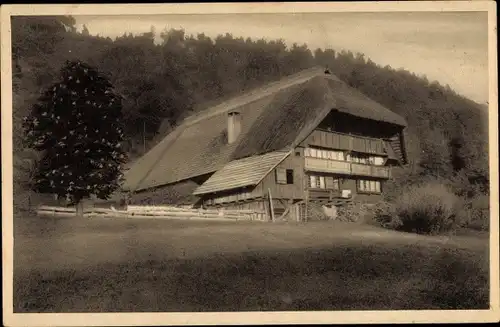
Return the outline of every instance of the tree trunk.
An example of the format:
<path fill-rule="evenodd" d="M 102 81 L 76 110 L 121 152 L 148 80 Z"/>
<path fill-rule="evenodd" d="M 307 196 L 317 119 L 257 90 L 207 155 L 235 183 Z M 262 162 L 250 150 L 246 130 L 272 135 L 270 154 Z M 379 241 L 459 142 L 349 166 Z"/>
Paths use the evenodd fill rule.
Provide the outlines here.
<path fill-rule="evenodd" d="M 75 204 L 76 208 L 76 216 L 79 217 L 83 217 L 83 201 L 79 201 Z"/>

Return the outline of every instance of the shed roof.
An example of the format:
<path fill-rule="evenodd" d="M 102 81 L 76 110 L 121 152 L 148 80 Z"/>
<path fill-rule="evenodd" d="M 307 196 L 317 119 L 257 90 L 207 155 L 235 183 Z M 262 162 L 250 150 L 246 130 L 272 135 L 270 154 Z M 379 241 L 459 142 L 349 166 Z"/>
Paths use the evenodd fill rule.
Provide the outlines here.
<path fill-rule="evenodd" d="M 244 187 L 257 185 L 270 171 L 289 155 L 289 151 L 276 151 L 262 155 L 250 157 L 233 161 L 227 164 L 221 169 L 214 173 L 204 184 L 197 188 L 193 194 L 198 195 L 234 189 Z"/>
<path fill-rule="evenodd" d="M 325 117 L 333 109 L 360 117 L 402 126 L 406 126 L 405 119 L 370 99 L 348 86 L 333 75 L 324 73 L 324 68 L 313 68 L 288 77 L 229 100 L 189 117 L 171 133 L 136 162 L 125 174 L 124 189 L 133 191 L 142 190 L 172 183 L 217 171 L 231 161 L 293 147 L 310 133 Z M 236 109 L 241 113 L 242 123 L 240 135 L 234 143 L 227 144 L 226 134 L 227 122 L 227 112 Z"/>

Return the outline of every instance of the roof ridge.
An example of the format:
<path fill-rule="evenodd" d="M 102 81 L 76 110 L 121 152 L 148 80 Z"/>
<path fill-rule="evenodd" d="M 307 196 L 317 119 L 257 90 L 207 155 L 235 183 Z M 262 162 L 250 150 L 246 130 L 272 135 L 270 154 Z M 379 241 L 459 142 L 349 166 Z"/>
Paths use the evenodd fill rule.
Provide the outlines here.
<path fill-rule="evenodd" d="M 180 125 L 186 124 L 186 126 L 199 122 L 201 120 L 209 118 L 227 111 L 242 104 L 237 101 L 249 98 L 245 103 L 250 103 L 265 97 L 267 92 L 271 94 L 295 84 L 299 84 L 324 73 L 324 69 L 319 66 L 314 66 L 314 67 L 300 71 L 296 73 L 285 76 L 273 81 L 265 83 L 264 84 L 246 91 L 240 95 L 230 97 L 201 111 L 186 117 Z M 266 92 L 265 89 L 269 89 L 281 85 L 277 90 Z"/>

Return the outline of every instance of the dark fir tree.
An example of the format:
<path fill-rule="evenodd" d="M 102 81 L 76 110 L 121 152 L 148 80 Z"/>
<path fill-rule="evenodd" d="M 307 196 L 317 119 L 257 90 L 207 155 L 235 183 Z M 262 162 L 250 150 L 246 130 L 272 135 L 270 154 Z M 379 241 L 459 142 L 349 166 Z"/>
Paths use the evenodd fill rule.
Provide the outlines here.
<path fill-rule="evenodd" d="M 122 178 L 122 169 L 126 159 L 121 144 L 123 140 L 122 111 L 121 98 L 115 94 L 109 81 L 95 69 L 79 61 L 67 62 L 61 71 L 61 79 L 47 89 L 33 107 L 30 115 L 25 118 L 24 125 L 27 135 L 27 145 L 42 153 L 42 157 L 37 166 L 34 186 L 36 192 L 52 194 L 65 198 L 78 208 L 77 213 L 82 214 L 81 200 L 93 195 L 101 199 L 107 199 L 120 185 Z"/>

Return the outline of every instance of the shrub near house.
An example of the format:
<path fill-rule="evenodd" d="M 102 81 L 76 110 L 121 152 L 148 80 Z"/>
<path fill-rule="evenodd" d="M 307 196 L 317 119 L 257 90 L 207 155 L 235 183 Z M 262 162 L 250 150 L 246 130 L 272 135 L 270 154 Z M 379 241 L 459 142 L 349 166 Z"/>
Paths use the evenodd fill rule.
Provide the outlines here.
<path fill-rule="evenodd" d="M 409 187 L 399 196 L 395 198 L 393 203 L 385 202 L 379 203 L 375 208 L 372 214 L 374 220 L 384 227 L 409 232 L 413 232 L 421 234 L 438 234 L 450 231 L 462 226 L 462 223 L 457 215 L 458 211 L 460 198 L 452 192 L 450 188 L 445 185 L 438 182 L 428 182 L 423 184 Z"/>

